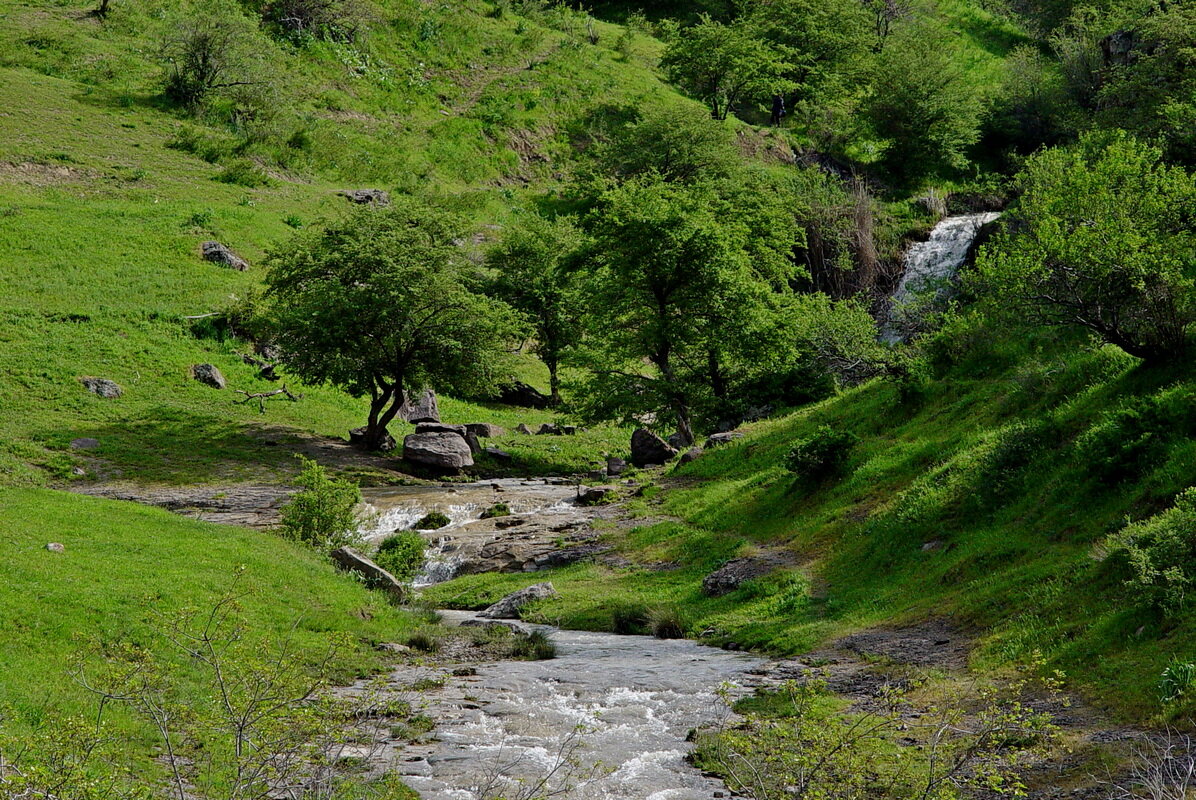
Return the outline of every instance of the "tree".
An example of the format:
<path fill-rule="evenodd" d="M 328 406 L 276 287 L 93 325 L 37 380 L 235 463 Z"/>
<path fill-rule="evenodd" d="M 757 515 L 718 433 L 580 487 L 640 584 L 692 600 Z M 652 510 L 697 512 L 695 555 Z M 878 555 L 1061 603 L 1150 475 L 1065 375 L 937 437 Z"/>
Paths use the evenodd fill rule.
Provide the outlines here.
<path fill-rule="evenodd" d="M 794 82 L 795 99 L 811 99 L 822 92 L 828 84 L 853 84 L 858 77 L 871 44 L 868 34 L 869 17 L 866 5 L 858 0 L 754 0 L 747 12 L 752 25 L 765 40 L 784 48 L 789 69 L 785 76 Z"/>
<path fill-rule="evenodd" d="M 303 469 L 294 482 L 301 488 L 281 510 L 281 525 L 290 537 L 323 551 L 328 552 L 342 546 L 358 544 L 360 539 L 359 529 L 361 520 L 357 509 L 362 499 L 358 486 L 350 481 L 329 478 L 323 467 L 315 461 L 299 456 Z"/>
<path fill-rule="evenodd" d="M 739 102 L 757 100 L 791 90 L 794 86 L 792 81 L 784 77 L 789 68 L 783 53 L 771 44 L 757 37 L 746 23 L 722 24 L 703 14 L 698 24 L 682 30 L 668 46 L 661 63 L 670 79 L 685 90 L 708 104 L 715 119 L 725 119 Z"/>
<path fill-rule="evenodd" d="M 695 408 L 710 398 L 726 398 L 736 357 L 761 325 L 760 317 L 770 306 L 770 294 L 784 287 L 795 269 L 788 256 L 796 234 L 779 195 L 765 195 L 756 211 L 719 196 L 710 185 L 682 186 L 648 174 L 605 193 L 587 221 L 592 238 L 588 261 L 589 344 L 586 354 L 594 373 L 587 399 L 592 415 L 671 414 L 684 441 L 693 442 Z"/>
<path fill-rule="evenodd" d="M 595 147 L 595 162 L 604 175 L 620 181 L 653 172 L 671 182 L 690 182 L 723 178 L 742 168 L 743 160 L 736 147 L 734 134 L 725 123 L 715 120 L 692 104 L 670 103 L 636 110 L 634 118 L 611 131 L 607 139 Z"/>
<path fill-rule="evenodd" d="M 575 293 L 576 280 L 572 260 L 581 243 L 581 235 L 570 218 L 549 220 L 537 215 L 532 215 L 507 233 L 497 247 L 489 254 L 487 264 L 499 272 L 494 284 L 495 293 L 532 320 L 535 334 L 534 351 L 549 370 L 551 403 L 555 406 L 561 403 L 559 368 L 564 355 L 577 344 L 581 334 L 580 300 Z"/>
<path fill-rule="evenodd" d="M 1160 151 L 1124 134 L 1087 134 L 1076 147 L 1046 150 L 1032 157 L 1016 182 L 1021 197 L 1003 235 L 982 252 L 973 285 L 1006 311 L 1032 322 L 1084 328 L 1137 357 L 1154 362 L 1171 359 L 1186 350 L 1196 314 L 1196 235 L 1191 224 L 1196 201 L 1196 181 L 1181 168 L 1163 164 Z"/>
<path fill-rule="evenodd" d="M 251 47 L 254 32 L 252 26 L 240 14 L 216 12 L 193 16 L 179 22 L 173 35 L 164 42 L 160 56 L 167 68 L 165 91 L 170 98 L 184 106 L 199 107 L 212 93 L 257 84 Z"/>
<path fill-rule="evenodd" d="M 286 366 L 307 381 L 332 383 L 357 397 L 371 397 L 364 442 L 376 449 L 386 440 L 386 429 L 404 403 L 407 389 L 424 386 L 451 391 L 486 394 L 505 378 L 510 345 L 524 334 L 523 322 L 510 306 L 472 290 L 460 249 L 453 242 L 458 233 L 455 219 L 413 199 L 402 199 L 385 209 L 362 207 L 326 227 L 299 233 L 268 255 L 267 287 L 273 329 Z"/>

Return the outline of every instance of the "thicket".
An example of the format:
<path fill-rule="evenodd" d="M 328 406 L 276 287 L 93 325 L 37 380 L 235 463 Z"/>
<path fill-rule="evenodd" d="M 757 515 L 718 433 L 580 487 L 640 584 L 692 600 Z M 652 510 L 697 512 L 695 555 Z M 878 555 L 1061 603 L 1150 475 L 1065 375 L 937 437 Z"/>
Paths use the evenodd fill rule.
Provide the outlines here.
<path fill-rule="evenodd" d="M 344 546 L 359 544 L 361 521 L 358 510 L 361 500 L 361 492 L 357 485 L 351 481 L 329 477 L 324 467 L 311 459 L 300 457 L 303 469 L 293 482 L 301 488 L 281 510 L 281 525 L 286 535 L 325 552 Z"/>

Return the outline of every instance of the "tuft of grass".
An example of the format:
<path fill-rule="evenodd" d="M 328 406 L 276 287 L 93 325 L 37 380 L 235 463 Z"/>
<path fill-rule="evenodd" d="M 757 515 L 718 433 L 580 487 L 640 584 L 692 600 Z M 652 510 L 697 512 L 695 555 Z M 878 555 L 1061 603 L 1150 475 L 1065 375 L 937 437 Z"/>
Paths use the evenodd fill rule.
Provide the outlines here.
<path fill-rule="evenodd" d="M 514 638 L 510 650 L 510 654 L 512 658 L 523 660 L 548 660 L 556 657 L 556 648 L 550 637 L 544 631 L 535 630 L 526 635 L 518 635 Z"/>

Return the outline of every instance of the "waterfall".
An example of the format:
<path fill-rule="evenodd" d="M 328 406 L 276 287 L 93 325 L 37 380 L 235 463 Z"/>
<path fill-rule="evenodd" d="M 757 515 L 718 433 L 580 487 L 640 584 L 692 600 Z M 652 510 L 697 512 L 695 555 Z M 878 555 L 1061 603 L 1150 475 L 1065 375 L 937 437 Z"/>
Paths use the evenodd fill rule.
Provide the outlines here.
<path fill-rule="evenodd" d="M 964 262 L 981 229 L 1002 216 L 997 212 L 983 212 L 945 218 L 934 227 L 928 240 L 914 244 L 905 254 L 901 279 L 891 301 L 889 320 L 882 328 L 882 338 L 889 343 L 900 341 L 902 337 L 891 321 L 919 295 L 934 291 L 940 291 L 955 275 Z"/>

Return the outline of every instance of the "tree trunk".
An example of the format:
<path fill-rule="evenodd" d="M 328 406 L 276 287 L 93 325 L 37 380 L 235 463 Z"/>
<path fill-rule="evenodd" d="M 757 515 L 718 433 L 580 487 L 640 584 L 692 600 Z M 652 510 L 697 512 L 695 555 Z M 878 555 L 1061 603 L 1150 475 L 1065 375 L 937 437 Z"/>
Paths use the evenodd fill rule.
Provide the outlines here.
<path fill-rule="evenodd" d="M 559 365 L 556 359 L 550 359 L 545 361 L 547 367 L 549 371 L 550 383 L 550 394 L 549 407 L 556 408 L 561 405 L 562 401 L 560 393 L 560 382 L 558 372 Z"/>
<path fill-rule="evenodd" d="M 684 394 L 678 390 L 674 372 L 671 365 L 670 352 L 671 348 L 668 344 L 660 348 L 652 359 L 660 371 L 663 378 L 667 385 L 666 393 L 669 398 L 669 404 L 674 413 L 677 423 L 677 431 L 685 446 L 690 446 L 695 442 L 690 410 Z"/>
<path fill-rule="evenodd" d="M 370 406 L 370 411 L 365 432 L 365 447 L 370 450 L 378 450 L 382 448 L 388 434 L 387 427 L 399 412 L 406 398 L 402 377 L 391 383 L 376 378 Z"/>

